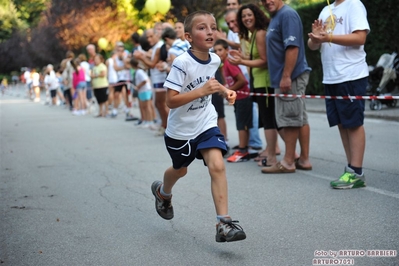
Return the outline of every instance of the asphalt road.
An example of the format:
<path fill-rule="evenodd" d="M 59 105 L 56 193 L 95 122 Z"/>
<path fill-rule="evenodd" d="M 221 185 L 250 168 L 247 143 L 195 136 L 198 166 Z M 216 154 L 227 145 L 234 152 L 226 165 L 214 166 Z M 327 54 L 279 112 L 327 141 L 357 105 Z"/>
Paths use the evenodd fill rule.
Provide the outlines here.
<path fill-rule="evenodd" d="M 399 122 L 368 118 L 365 122 L 367 144 L 364 165 L 368 188 L 340 191 L 329 189 L 329 181 L 337 178 L 343 171 L 345 158 L 337 129 L 328 128 L 325 113 L 310 113 L 312 171 L 298 171 L 294 174 L 272 175 L 261 174 L 259 167 L 253 161 L 226 165 L 229 184 L 230 215 L 240 222 L 247 234 L 247 240 L 234 243 L 215 243 L 215 213 L 210 192 L 210 178 L 202 162 L 197 161 L 190 166 L 188 175 L 176 184 L 173 201 L 176 217 L 170 221 L 163 220 L 155 212 L 150 186 L 153 181 L 162 179 L 163 171 L 171 164 L 162 138 L 153 136 L 153 132 L 135 127 L 133 122 L 125 122 L 122 115 L 115 119 L 94 118 L 90 115 L 75 117 L 62 107 L 51 107 L 19 97 L 6 95 L 0 98 L 0 265 L 250 265 L 313 265 L 314 259 L 331 258 L 329 251 L 357 250 L 366 252 L 364 256 L 345 255 L 347 262 L 356 265 L 399 265 L 399 186 L 398 177 Z M 230 144 L 238 143 L 234 122 L 233 107 L 226 106 Z M 394 257 L 367 257 L 369 250 L 390 250 L 396 252 Z"/>

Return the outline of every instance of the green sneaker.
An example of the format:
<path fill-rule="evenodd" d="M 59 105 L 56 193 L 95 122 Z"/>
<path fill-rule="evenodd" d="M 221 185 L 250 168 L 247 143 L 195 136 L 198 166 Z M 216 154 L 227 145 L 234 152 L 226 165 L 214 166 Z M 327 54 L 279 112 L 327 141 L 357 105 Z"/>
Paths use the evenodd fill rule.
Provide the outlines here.
<path fill-rule="evenodd" d="M 364 187 L 366 186 L 364 173 L 361 175 L 356 174 L 353 169 L 350 168 L 346 166 L 345 169 L 344 174 L 337 180 L 331 181 L 330 184 L 332 188 L 337 189 L 344 189 L 359 188 Z"/>

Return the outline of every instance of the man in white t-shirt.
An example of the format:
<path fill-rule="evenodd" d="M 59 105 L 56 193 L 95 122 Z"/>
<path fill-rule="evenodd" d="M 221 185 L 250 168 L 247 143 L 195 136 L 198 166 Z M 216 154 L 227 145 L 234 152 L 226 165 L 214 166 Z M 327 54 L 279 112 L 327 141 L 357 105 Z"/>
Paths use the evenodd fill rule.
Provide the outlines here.
<path fill-rule="evenodd" d="M 364 47 L 367 35 L 371 31 L 367 19 L 367 12 L 361 0 L 337 0 L 332 4 L 324 8 L 321 12 L 318 19 L 312 25 L 312 31 L 309 35 L 308 46 L 312 51 L 320 49 L 323 68 L 323 83 L 325 87 L 325 95 L 332 96 L 362 96 L 366 95 L 367 79 L 369 74 Z M 364 120 L 365 100 L 342 100 L 326 99 L 326 110 L 330 127 L 338 126 L 347 159 L 347 164 L 343 173 L 338 180 L 330 181 L 330 187 L 338 189 L 358 188 L 366 186 L 364 173 L 362 168 L 365 149 L 365 139 Z"/>

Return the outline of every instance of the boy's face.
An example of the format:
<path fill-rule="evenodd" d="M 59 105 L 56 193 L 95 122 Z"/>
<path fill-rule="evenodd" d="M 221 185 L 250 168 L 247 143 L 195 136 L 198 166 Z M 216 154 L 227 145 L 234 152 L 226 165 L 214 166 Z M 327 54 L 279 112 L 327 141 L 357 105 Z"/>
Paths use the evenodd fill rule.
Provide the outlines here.
<path fill-rule="evenodd" d="M 217 24 L 213 16 L 209 15 L 197 15 L 193 20 L 193 25 L 191 33 L 186 33 L 186 38 L 191 44 L 193 48 L 202 51 L 209 51 L 210 48 L 212 48 L 216 39 Z"/>
<path fill-rule="evenodd" d="M 226 57 L 227 59 L 228 54 L 228 50 L 226 49 L 221 45 L 215 45 L 214 48 L 215 53 L 220 57 L 221 61 L 225 61 Z"/>

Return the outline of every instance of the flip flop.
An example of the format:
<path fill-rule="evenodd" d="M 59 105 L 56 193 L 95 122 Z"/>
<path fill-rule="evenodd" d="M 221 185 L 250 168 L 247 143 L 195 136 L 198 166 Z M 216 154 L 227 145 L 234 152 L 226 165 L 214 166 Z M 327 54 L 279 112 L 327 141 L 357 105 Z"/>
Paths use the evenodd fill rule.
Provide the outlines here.
<path fill-rule="evenodd" d="M 268 167 L 262 168 L 261 172 L 265 174 L 271 174 L 288 173 L 295 173 L 295 169 L 288 169 L 283 166 L 279 161 L 278 163 L 270 167 Z"/>
<path fill-rule="evenodd" d="M 267 156 L 264 156 L 259 154 L 258 156 L 254 158 L 255 163 L 256 162 L 260 162 L 264 159 L 267 159 Z"/>
<path fill-rule="evenodd" d="M 268 165 L 267 162 L 267 158 L 263 158 L 265 159 L 261 159 L 263 160 L 258 162 L 258 166 L 263 167 L 270 167 L 273 165 Z"/>

